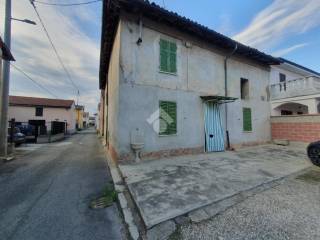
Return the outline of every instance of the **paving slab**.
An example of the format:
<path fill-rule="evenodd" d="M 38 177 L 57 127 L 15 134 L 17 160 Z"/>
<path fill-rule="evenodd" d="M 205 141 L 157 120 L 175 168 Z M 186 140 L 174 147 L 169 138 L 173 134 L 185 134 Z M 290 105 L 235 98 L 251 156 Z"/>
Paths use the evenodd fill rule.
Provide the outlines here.
<path fill-rule="evenodd" d="M 308 160 L 304 149 L 300 148 L 293 148 L 285 146 L 265 145 L 264 146 L 254 147 L 244 149 L 234 152 L 215 153 L 192 156 L 187 156 L 143 162 L 135 164 L 120 165 L 120 169 L 133 198 L 147 227 L 150 228 L 160 223 L 200 208 L 229 197 L 241 192 L 284 177 L 300 171 L 311 166 L 311 164 Z"/>

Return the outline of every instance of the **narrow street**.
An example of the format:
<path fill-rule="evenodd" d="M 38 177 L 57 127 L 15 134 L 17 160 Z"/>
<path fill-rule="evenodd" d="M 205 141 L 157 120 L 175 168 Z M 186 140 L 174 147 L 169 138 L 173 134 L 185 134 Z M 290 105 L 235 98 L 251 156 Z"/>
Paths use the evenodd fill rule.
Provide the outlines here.
<path fill-rule="evenodd" d="M 0 187 L 1 191 L 0 206 L 0 239 L 22 239 L 26 240 L 45 239 L 73 239 L 77 240 L 84 239 L 106 239 L 110 240 L 117 239 L 124 239 L 124 228 L 116 204 L 106 209 L 93 210 L 89 208 L 91 200 L 100 195 L 104 188 L 111 180 L 102 146 L 93 130 L 86 130 L 61 142 L 45 145 L 38 149 L 18 158 L 12 162 L 0 165 Z"/>

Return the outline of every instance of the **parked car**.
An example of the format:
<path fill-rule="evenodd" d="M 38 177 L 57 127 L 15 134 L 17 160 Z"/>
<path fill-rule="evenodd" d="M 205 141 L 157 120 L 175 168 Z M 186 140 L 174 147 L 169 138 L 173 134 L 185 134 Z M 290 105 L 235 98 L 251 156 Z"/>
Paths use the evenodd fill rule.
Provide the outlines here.
<path fill-rule="evenodd" d="M 15 144 L 15 146 L 17 146 L 23 143 L 25 143 L 26 139 L 25 135 L 22 133 L 21 132 L 19 128 L 17 127 L 16 126 L 13 130 L 13 141 Z M 8 128 L 8 142 L 11 142 L 11 128 Z"/>
<path fill-rule="evenodd" d="M 35 127 L 32 125 L 29 124 L 25 125 L 17 125 L 17 126 L 20 130 L 25 136 L 26 137 L 26 141 L 31 140 L 32 142 L 35 138 Z"/>
<path fill-rule="evenodd" d="M 307 152 L 308 156 L 313 164 L 320 167 L 320 141 L 316 141 L 318 142 L 314 142 L 310 144 L 309 145 L 307 148 Z"/>

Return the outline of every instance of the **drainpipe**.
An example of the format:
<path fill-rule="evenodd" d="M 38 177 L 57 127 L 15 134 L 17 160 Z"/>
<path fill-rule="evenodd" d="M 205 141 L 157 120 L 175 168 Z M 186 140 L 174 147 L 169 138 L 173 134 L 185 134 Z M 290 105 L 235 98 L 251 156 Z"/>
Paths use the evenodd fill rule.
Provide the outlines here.
<path fill-rule="evenodd" d="M 138 46 L 140 46 L 143 40 L 142 39 L 142 34 L 143 26 L 142 17 L 140 14 L 139 21 L 139 37 L 136 43 L 137 43 Z"/>
<path fill-rule="evenodd" d="M 227 63 L 230 58 L 235 54 L 238 48 L 238 44 L 236 43 L 235 42 L 235 46 L 233 50 L 230 54 L 225 57 L 224 62 L 225 81 L 225 97 L 228 97 L 228 77 L 227 73 L 228 71 L 228 67 Z M 228 111 L 227 104 L 225 104 L 225 121 L 226 131 L 227 145 L 227 149 L 230 149 L 230 142 L 228 126 Z"/>

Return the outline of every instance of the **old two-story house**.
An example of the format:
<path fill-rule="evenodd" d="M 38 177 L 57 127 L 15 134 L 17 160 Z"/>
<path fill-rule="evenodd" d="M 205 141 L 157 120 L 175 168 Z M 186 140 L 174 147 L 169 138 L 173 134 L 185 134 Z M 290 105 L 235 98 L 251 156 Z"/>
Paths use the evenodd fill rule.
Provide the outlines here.
<path fill-rule="evenodd" d="M 284 62 L 277 66 L 272 66 L 271 70 L 270 81 L 271 112 L 272 116 L 291 115 L 314 114 L 318 114 L 320 111 L 320 73 L 317 72 L 283 58 L 279 60 Z"/>
<path fill-rule="evenodd" d="M 57 128 L 60 132 L 63 127 L 63 132 L 71 134 L 75 132 L 75 118 L 74 111 L 75 105 L 73 100 L 40 98 L 21 96 L 9 96 L 9 101 L 8 120 L 15 119 L 16 124 L 21 125 L 33 125 L 37 129 L 36 132 L 37 135 L 46 135 L 50 131 Z"/>
<path fill-rule="evenodd" d="M 102 91 L 101 105 L 103 116 L 102 127 L 105 140 L 112 157 L 118 160 L 128 160 L 133 159 L 132 145 L 138 143 L 143 146 L 142 157 L 147 158 L 194 153 L 223 151 L 229 147 L 264 143 L 270 141 L 270 104 L 268 100 L 268 90 L 270 74 L 270 65 L 281 64 L 280 60 L 257 50 L 244 45 L 216 32 L 147 1 L 135 0 L 105 0 L 103 8 L 103 18 L 100 71 L 100 87 Z"/>

